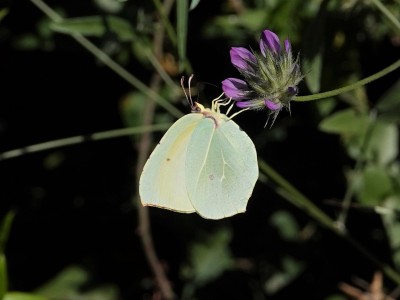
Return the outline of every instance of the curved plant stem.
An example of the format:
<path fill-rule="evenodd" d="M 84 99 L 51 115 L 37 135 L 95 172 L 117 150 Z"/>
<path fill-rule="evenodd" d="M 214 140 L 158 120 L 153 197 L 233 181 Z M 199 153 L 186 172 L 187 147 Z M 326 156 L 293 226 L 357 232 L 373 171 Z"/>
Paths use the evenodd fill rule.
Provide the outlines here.
<path fill-rule="evenodd" d="M 392 25 L 396 28 L 398 33 L 400 33 L 400 23 L 398 19 L 391 13 L 389 9 L 388 9 L 378 0 L 370 0 L 375 6 L 376 8 L 380 10 L 380 11 Z"/>
<path fill-rule="evenodd" d="M 259 164 L 260 170 L 264 173 L 271 179 L 281 187 L 276 191 L 283 196 L 293 204 L 298 207 L 316 220 L 320 223 L 332 230 L 336 232 L 338 229 L 333 220 L 316 206 L 312 201 L 307 198 L 276 171 L 263 160 L 259 158 L 258 160 Z"/>
<path fill-rule="evenodd" d="M 335 96 L 345 92 L 351 91 L 382 77 L 395 70 L 400 67 L 400 60 L 397 61 L 380 71 L 372 75 L 354 83 L 350 85 L 344 87 L 329 91 L 305 96 L 297 96 L 293 98 L 293 101 L 301 102 L 317 100 L 321 99 Z"/>
<path fill-rule="evenodd" d="M 146 95 L 150 99 L 156 102 L 165 109 L 172 115 L 175 117 L 181 117 L 183 114 L 168 101 L 152 90 L 137 78 L 130 73 L 100 49 L 84 36 L 78 33 L 71 34 L 71 36 L 86 49 L 107 66 L 122 78 L 134 87 Z M 36 6 L 44 13 L 54 22 L 59 22 L 63 21 L 62 17 L 55 12 L 54 10 L 41 0 L 31 0 L 34 5 Z"/>
<path fill-rule="evenodd" d="M 134 127 L 117 129 L 100 132 L 95 133 L 87 135 L 82 135 L 59 139 L 36 144 L 31 145 L 24 147 L 7 151 L 0 154 L 0 161 L 13 158 L 16 158 L 27 154 L 45 151 L 57 148 L 79 144 L 90 141 L 95 141 L 113 138 L 128 136 L 139 134 L 146 132 L 163 131 L 169 128 L 173 124 L 169 123 L 162 124 L 158 124 L 147 126 Z"/>
<path fill-rule="evenodd" d="M 276 171 L 263 160 L 259 159 L 259 165 L 260 169 L 265 175 L 279 186 L 276 191 L 280 195 L 294 205 L 298 207 L 322 225 L 348 242 L 353 246 L 361 253 L 365 256 L 385 273 L 387 277 L 397 284 L 400 284 L 400 274 L 389 265 L 382 262 L 373 255 L 359 243 L 349 236 L 346 232 L 339 229 L 334 220 L 327 215 L 320 209 L 309 199 L 300 192 Z"/>

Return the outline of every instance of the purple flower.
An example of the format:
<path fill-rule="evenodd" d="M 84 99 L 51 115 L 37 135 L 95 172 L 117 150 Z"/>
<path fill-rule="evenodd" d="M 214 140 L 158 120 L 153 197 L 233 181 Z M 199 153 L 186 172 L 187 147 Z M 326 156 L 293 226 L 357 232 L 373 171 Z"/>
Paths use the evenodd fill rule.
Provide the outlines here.
<path fill-rule="evenodd" d="M 246 98 L 247 94 L 246 90 L 248 90 L 248 86 L 246 82 L 242 80 L 234 78 L 229 78 L 222 81 L 222 88 L 226 96 L 233 99 L 238 100 L 242 100 Z"/>
<path fill-rule="evenodd" d="M 270 51 L 274 53 L 279 53 L 281 49 L 280 42 L 278 36 L 273 32 L 268 30 L 264 30 L 262 34 L 261 33 L 260 46 L 261 53 L 262 53 L 264 57 Z"/>
<path fill-rule="evenodd" d="M 253 65 L 257 64 L 257 60 L 256 58 L 250 51 L 245 48 L 241 47 L 232 47 L 230 51 L 230 55 L 232 64 L 238 69 L 240 69 L 244 71 L 254 72 Z"/>
<path fill-rule="evenodd" d="M 291 52 L 291 44 L 289 40 L 287 38 L 284 43 L 286 52 L 288 53 Z"/>
<path fill-rule="evenodd" d="M 265 99 L 264 102 L 266 107 L 270 109 L 272 111 L 280 110 L 282 108 L 282 104 L 278 103 L 274 103 L 274 102 L 268 99 Z"/>
<path fill-rule="evenodd" d="M 236 68 L 242 76 L 244 80 L 233 78 L 229 78 L 222 81 L 222 88 L 226 96 L 235 100 L 238 107 L 257 110 L 265 108 L 274 116 L 274 120 L 282 108 L 290 109 L 290 100 L 299 93 L 297 86 L 303 77 L 300 71 L 299 58 L 293 58 L 290 40 L 286 39 L 282 45 L 277 35 L 273 32 L 269 30 L 264 30 L 261 35 L 259 44 L 260 46 L 260 52 L 253 52 L 241 47 L 232 47 L 230 51 L 231 62 Z"/>

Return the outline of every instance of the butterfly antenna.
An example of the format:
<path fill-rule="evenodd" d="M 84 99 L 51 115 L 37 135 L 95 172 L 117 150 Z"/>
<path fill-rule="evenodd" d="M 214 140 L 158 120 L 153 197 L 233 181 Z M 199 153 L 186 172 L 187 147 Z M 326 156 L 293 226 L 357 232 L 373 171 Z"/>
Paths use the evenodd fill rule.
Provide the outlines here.
<path fill-rule="evenodd" d="M 190 101 L 192 108 L 194 105 L 192 98 L 191 89 L 191 83 L 193 77 L 194 77 L 193 73 L 189 78 L 188 80 L 189 96 Z"/>
<path fill-rule="evenodd" d="M 187 100 L 190 105 L 191 109 L 193 108 L 193 102 L 190 94 L 190 97 L 189 97 L 186 91 L 186 89 L 184 85 L 184 81 L 185 77 L 183 75 L 181 78 L 181 86 Z M 189 86 L 190 84 L 190 78 L 189 80 Z M 189 87 L 189 93 L 190 91 L 190 85 Z"/>

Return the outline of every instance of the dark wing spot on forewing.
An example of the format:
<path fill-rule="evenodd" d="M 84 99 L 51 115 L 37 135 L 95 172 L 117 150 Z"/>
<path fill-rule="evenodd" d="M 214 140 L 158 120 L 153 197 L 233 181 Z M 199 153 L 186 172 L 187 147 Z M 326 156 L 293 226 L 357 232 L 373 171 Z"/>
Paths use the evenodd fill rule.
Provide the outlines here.
<path fill-rule="evenodd" d="M 171 161 L 171 159 L 167 157 L 166 160 L 167 162 Z"/>

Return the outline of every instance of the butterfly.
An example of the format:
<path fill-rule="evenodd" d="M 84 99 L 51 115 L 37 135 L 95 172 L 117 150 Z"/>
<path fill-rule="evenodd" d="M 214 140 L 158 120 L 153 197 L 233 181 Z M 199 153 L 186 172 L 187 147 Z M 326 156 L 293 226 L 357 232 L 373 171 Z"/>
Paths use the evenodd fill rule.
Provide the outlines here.
<path fill-rule="evenodd" d="M 193 74 L 189 79 L 189 97 L 185 94 L 191 106 L 191 113 L 180 118 L 170 127 L 152 153 L 144 166 L 139 182 L 139 193 L 141 201 L 144 206 L 153 206 L 183 213 L 197 213 L 205 219 L 220 219 L 244 212 L 259 175 L 256 150 L 252 141 L 249 137 L 232 119 L 238 112 L 229 117 L 221 112 L 220 108 L 230 104 L 231 99 L 221 99 L 222 95 L 212 101 L 212 108 L 206 108 L 202 105 L 193 101 L 190 92 L 190 84 Z M 228 108 L 228 114 L 233 105 Z M 181 83 L 183 88 L 183 77 Z"/>

